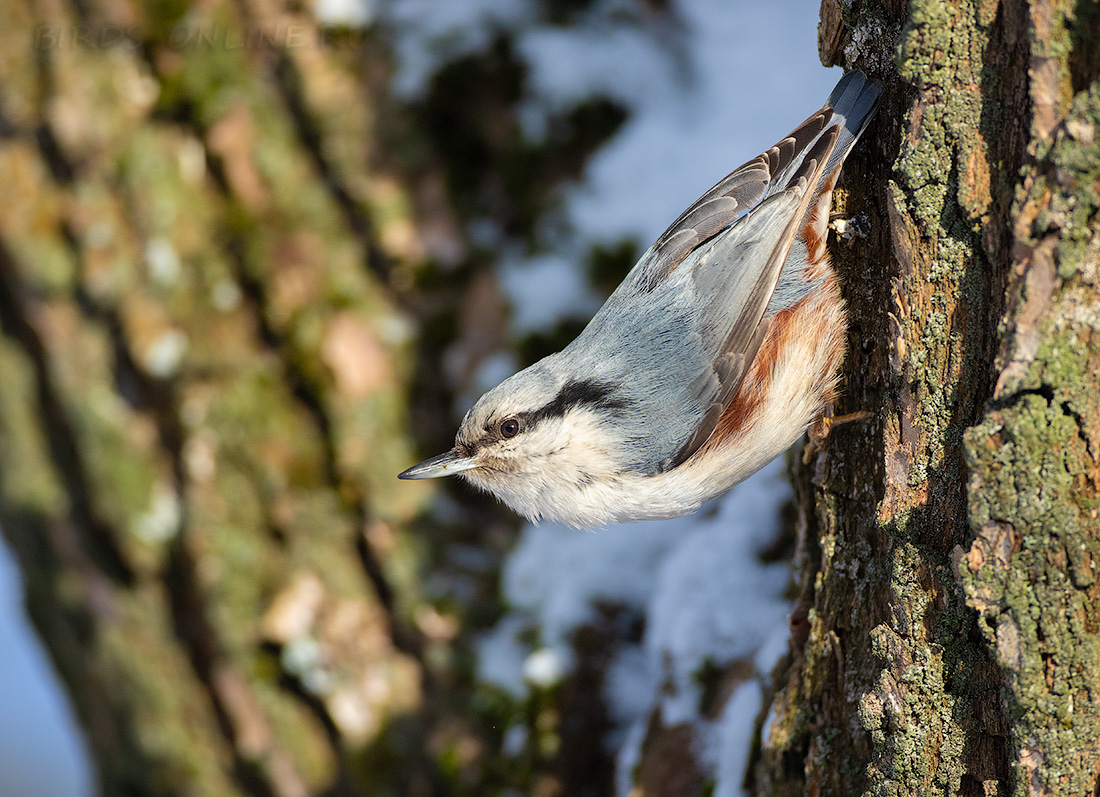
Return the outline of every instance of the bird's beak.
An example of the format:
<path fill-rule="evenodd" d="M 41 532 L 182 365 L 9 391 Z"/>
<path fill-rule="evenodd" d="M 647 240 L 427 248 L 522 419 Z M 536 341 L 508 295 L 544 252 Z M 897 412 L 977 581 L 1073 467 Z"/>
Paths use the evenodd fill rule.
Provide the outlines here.
<path fill-rule="evenodd" d="M 398 475 L 398 479 L 413 480 L 442 477 L 456 474 L 477 467 L 477 463 L 473 458 L 461 456 L 456 450 L 452 450 L 424 461 L 406 470 Z"/>

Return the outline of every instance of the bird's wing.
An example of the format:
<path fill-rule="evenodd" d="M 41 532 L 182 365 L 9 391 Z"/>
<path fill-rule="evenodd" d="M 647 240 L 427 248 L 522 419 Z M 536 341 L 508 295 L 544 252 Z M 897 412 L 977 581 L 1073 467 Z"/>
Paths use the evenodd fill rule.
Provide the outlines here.
<path fill-rule="evenodd" d="M 765 152 L 737 168 L 703 195 L 673 222 L 642 257 L 631 276 L 641 277 L 644 285 L 653 288 L 669 275 L 691 253 L 757 205 L 778 187 L 785 187 L 792 169 L 802 164 L 808 147 L 827 125 L 832 117 L 832 109 L 826 106 L 806 120 L 788 136 Z"/>
<path fill-rule="evenodd" d="M 574 371 L 597 374 L 619 388 L 623 406 L 630 409 L 617 417 L 619 435 L 624 444 L 618 456 L 625 468 L 650 474 L 669 470 L 687 459 L 713 433 L 724 408 L 733 398 L 768 328 L 764 315 L 804 213 L 837 135 L 837 127 L 824 130 L 802 153 L 785 186 L 768 194 L 767 184 L 741 179 L 732 191 L 766 195 L 734 221 L 682 255 L 674 270 L 654 284 L 640 262 L 581 334 L 561 355 L 573 358 Z M 716 199 L 705 197 L 671 229 L 707 229 L 695 214 Z M 752 163 L 764 164 L 767 153 Z M 732 176 L 711 192 L 731 183 Z"/>
<path fill-rule="evenodd" d="M 819 202 L 823 192 L 831 192 L 842 163 L 875 113 L 882 91 L 881 84 L 868 81 L 862 72 L 852 70 L 838 82 L 822 110 L 812 116 L 790 136 L 757 160 L 767 157 L 772 177 L 760 206 L 749 214 L 762 216 L 771 199 L 785 193 L 798 193 L 796 183 L 807 186 L 791 216 L 786 205 L 767 217 L 745 222 L 760 228 L 761 241 L 771 258 L 767 263 L 750 260 L 724 262 L 723 243 L 719 238 L 705 257 L 723 266 L 692 269 L 702 297 L 708 297 L 701 324 L 704 349 L 710 351 L 706 336 L 713 327 L 720 338 L 722 328 L 711 319 L 720 319 L 734 308 L 740 292 L 749 290 L 725 338 L 721 339 L 710 376 L 705 371 L 695 393 L 703 410 L 700 422 L 680 450 L 660 467 L 665 471 L 686 461 L 708 440 L 737 391 L 771 324 L 765 315 L 793 243 L 805 223 L 818 224 L 817 235 L 823 236 L 827 207 L 815 217 L 808 209 Z M 782 227 L 782 233 L 776 237 L 776 225 Z"/>

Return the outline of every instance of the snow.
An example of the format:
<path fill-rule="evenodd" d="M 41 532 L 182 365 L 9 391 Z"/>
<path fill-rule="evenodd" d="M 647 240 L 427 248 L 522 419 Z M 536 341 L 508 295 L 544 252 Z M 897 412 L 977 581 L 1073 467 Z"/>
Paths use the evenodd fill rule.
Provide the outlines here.
<path fill-rule="evenodd" d="M 569 639 L 576 629 L 597 619 L 597 606 L 618 605 L 647 619 L 642 643 L 620 647 L 606 674 L 604 696 L 623 767 L 636 760 L 643 735 L 650 712 L 659 704 L 664 724 L 689 723 L 695 727 L 703 761 L 716 771 L 721 789 L 733 776 L 739 785 L 763 694 L 762 682 L 786 650 L 789 602 L 783 597 L 791 576 L 786 565 L 760 563 L 758 555 L 780 532 L 778 508 L 791 497 L 781 462 L 774 462 L 734 489 L 728 497 L 688 518 L 616 525 L 590 534 L 554 524 L 527 525 L 505 566 L 501 587 L 511 610 L 479 647 L 479 679 L 522 697 L 525 683 L 545 686 L 558 681 L 573 657 Z M 709 663 L 720 665 L 737 660 L 752 661 L 755 676 L 737 688 L 717 721 L 701 717 L 698 674 Z M 538 656 L 553 664 L 553 678 L 540 679 L 532 676 L 532 661 Z M 540 647 L 533 649 L 521 639 L 530 639 L 535 629 Z"/>
<path fill-rule="evenodd" d="M 560 682 L 567 670 L 568 664 L 568 659 L 553 648 L 539 648 L 531 653 L 524 661 L 524 675 L 526 680 L 536 686 L 546 688 L 554 685 Z"/>
<path fill-rule="evenodd" d="M 313 12 L 318 21 L 324 25 L 336 27 L 361 28 L 368 26 L 376 18 L 375 0 L 316 0 Z"/>
<path fill-rule="evenodd" d="M 758 681 L 748 681 L 737 688 L 729 700 L 718 723 L 718 731 L 715 745 L 716 769 L 716 784 L 713 797 L 739 797 L 743 792 L 741 787 L 744 777 L 752 740 L 753 720 L 759 713 L 763 702 L 763 692 Z"/>
<path fill-rule="evenodd" d="M 532 650 L 519 639 L 529 625 L 519 616 L 510 615 L 501 620 L 495 628 L 480 639 L 478 650 L 478 675 L 481 682 L 491 684 L 507 692 L 517 698 L 522 698 L 526 693 L 527 687 L 524 679 L 525 663 Z"/>
<path fill-rule="evenodd" d="M 677 535 L 690 529 L 691 523 L 679 519 L 666 522 L 621 524 L 592 533 L 576 532 L 563 525 L 548 523 L 525 526 L 518 544 L 506 563 L 502 578 L 503 594 L 514 610 L 529 614 L 541 630 L 543 643 L 554 647 L 568 648 L 571 631 L 596 618 L 595 604 L 602 601 L 642 610 L 652 592 L 652 578 L 678 540 Z"/>
<path fill-rule="evenodd" d="M 655 657 L 668 656 L 677 697 L 664 701 L 665 717 L 671 723 L 690 720 L 696 709 L 698 688 L 693 676 L 706 659 L 725 662 L 741 659 L 751 660 L 777 627 L 785 628 L 789 610 L 784 595 L 789 579 L 789 569 L 785 564 L 763 565 L 755 554 L 774 540 L 780 530 L 776 508 L 791 497 L 789 487 L 783 477 L 781 463 L 775 462 L 735 490 L 720 506 L 714 518 L 688 520 L 691 528 L 662 566 L 648 610 L 647 646 Z"/>

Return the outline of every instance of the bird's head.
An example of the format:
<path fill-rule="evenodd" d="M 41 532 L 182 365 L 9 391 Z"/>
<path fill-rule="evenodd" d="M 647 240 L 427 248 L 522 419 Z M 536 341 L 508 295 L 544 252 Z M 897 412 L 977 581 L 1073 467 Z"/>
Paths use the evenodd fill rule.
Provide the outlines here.
<path fill-rule="evenodd" d="M 511 377 L 481 397 L 464 418 L 452 450 L 425 461 L 399 474 L 402 479 L 423 479 L 459 474 L 476 486 L 491 493 L 529 519 L 549 518 L 568 521 L 593 485 L 605 482 L 620 470 L 613 416 L 629 407 L 615 383 L 590 379 L 580 380 L 561 376 L 551 357 Z"/>

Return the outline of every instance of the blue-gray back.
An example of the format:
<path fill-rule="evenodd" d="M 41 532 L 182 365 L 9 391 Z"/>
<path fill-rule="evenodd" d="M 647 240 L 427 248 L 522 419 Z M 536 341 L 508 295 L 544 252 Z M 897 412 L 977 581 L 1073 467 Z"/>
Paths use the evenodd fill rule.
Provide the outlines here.
<path fill-rule="evenodd" d="M 779 306 L 795 302 L 811 287 L 784 265 L 821 180 L 838 168 L 876 109 L 882 87 L 853 71 L 839 82 L 826 105 L 776 146 L 731 173 L 683 213 L 650 248 L 577 339 L 554 358 L 570 373 L 584 373 L 614 386 L 620 405 L 616 427 L 624 432 L 619 458 L 624 469 L 647 473 L 663 472 L 685 461 L 707 440 L 737 390 Z"/>

